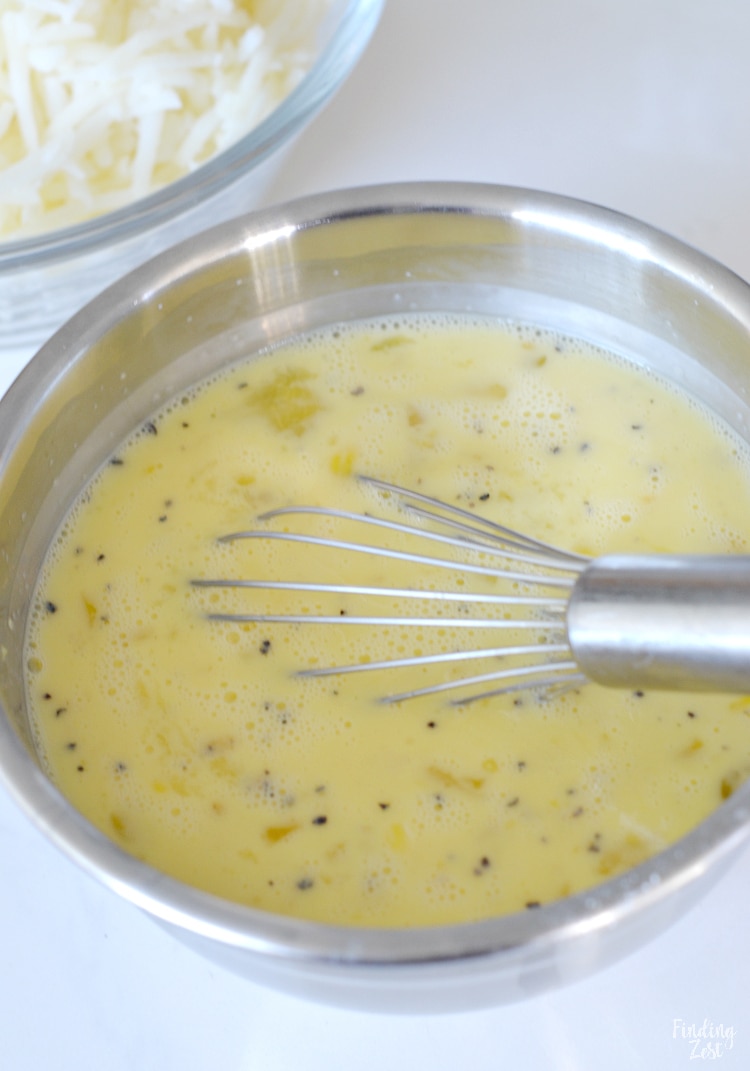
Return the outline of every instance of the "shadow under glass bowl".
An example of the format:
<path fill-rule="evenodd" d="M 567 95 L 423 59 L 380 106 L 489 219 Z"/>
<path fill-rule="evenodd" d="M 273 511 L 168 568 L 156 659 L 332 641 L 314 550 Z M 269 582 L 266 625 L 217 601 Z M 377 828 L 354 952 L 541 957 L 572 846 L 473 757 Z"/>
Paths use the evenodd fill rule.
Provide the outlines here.
<path fill-rule="evenodd" d="M 74 811 L 48 780 L 34 751 L 24 696 L 23 641 L 30 599 L 46 549 L 75 496 L 121 441 L 170 397 L 232 361 L 315 328 L 409 310 L 484 314 L 533 324 L 586 340 L 655 371 L 710 408 L 747 440 L 750 436 L 750 288 L 732 273 L 689 247 L 636 221 L 591 205 L 526 190 L 470 184 L 423 183 L 356 189 L 308 198 L 219 225 L 161 254 L 106 290 L 57 332 L 25 369 L 0 404 L 0 643 L 5 661 L 0 683 L 0 781 L 30 819 L 68 858 L 205 956 L 256 981 L 315 1000 L 370 1010 L 412 1012 L 462 1010 L 516 1000 L 582 977 L 643 945 L 703 896 L 737 856 L 750 833 L 750 783 L 739 789 L 691 833 L 649 861 L 587 892 L 522 913 L 461 925 L 393 930 L 340 927 L 283 917 L 226 902 L 175 881 L 123 852 Z"/>
<path fill-rule="evenodd" d="M 264 119 L 245 136 L 184 177 L 123 208 L 59 230 L 0 242 L 0 351 L 33 351 L 59 326 L 103 288 L 159 252 L 201 230 L 256 207 L 298 135 L 342 85 L 362 55 L 378 23 L 385 0 L 336 0 L 320 27 L 318 59 L 294 90 Z"/>

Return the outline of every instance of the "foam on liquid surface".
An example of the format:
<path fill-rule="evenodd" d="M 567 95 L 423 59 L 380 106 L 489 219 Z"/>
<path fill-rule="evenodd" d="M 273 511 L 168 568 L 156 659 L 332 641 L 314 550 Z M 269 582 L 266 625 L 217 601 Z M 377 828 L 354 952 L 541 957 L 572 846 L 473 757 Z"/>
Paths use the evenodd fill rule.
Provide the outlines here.
<path fill-rule="evenodd" d="M 480 918 L 554 900 L 626 869 L 678 838 L 722 802 L 750 772 L 750 699 L 611 691 L 593 685 L 554 700 L 510 696 L 454 708 L 441 695 L 387 708 L 377 697 L 437 679 L 430 667 L 311 681 L 293 676 L 297 669 L 499 642 L 480 625 L 468 629 L 323 627 L 208 622 L 206 610 L 247 608 L 355 615 L 364 605 L 354 597 L 198 590 L 189 578 L 229 575 L 467 590 L 477 583 L 448 572 L 281 543 L 216 543 L 222 533 L 256 527 L 258 513 L 294 503 L 387 513 L 390 505 L 355 480 L 361 472 L 428 493 L 570 549 L 594 555 L 615 550 L 746 553 L 750 526 L 750 465 L 747 449 L 699 407 L 644 372 L 565 340 L 528 330 L 452 317 L 402 317 L 325 332 L 239 367 L 166 407 L 111 460 L 70 515 L 52 552 L 37 595 L 28 640 L 28 689 L 41 749 L 54 780 L 81 811 L 126 849 L 189 883 L 260 908 L 337 922 L 370 925 L 422 925 Z M 286 526 L 344 538 L 370 535 L 351 525 L 301 517 Z M 399 603 L 385 598 L 364 612 L 404 612 Z M 441 612 L 426 604 L 408 612 Z"/>

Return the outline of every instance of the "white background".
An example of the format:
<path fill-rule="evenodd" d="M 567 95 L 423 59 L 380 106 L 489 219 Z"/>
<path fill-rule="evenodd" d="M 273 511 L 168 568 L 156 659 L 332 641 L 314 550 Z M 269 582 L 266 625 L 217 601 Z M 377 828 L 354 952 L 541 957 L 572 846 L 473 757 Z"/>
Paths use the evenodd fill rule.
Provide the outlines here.
<path fill-rule="evenodd" d="M 272 993 L 215 968 L 178 944 L 137 911 L 96 886 L 46 844 L 4 795 L 0 794 L 0 1067 L 4 1071 L 201 1071 L 209 1069 L 276 1071 L 526 1069 L 627 1071 L 697 1067 L 680 1029 L 711 1024 L 734 1028 L 734 1047 L 720 1058 L 719 1067 L 750 1068 L 750 852 L 700 905 L 645 949 L 585 982 L 511 1007 L 441 1018 L 385 1017 L 329 1009 Z M 459 179 L 522 185 L 576 196 L 633 214 L 696 245 L 750 280 L 750 5 L 744 0 L 390 0 L 369 52 L 334 101 L 297 142 L 268 201 L 349 185 L 408 179 Z M 7 387 L 15 370 L 11 363 L 0 369 L 0 389 Z"/>

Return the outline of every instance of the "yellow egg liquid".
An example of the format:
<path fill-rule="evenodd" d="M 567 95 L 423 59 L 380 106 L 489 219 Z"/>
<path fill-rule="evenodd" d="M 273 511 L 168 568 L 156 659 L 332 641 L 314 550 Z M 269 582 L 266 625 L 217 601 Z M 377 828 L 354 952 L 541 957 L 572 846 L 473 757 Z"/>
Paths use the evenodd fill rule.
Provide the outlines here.
<path fill-rule="evenodd" d="M 458 667 L 423 667 L 318 679 L 295 677 L 297 669 L 497 644 L 500 636 L 483 628 L 285 624 L 227 623 L 208 620 L 211 610 L 305 611 L 346 617 L 361 613 L 488 615 L 487 609 L 331 596 L 195 588 L 190 578 L 230 576 L 492 591 L 492 580 L 322 548 L 258 540 L 219 544 L 221 534 L 262 527 L 258 514 L 287 505 L 329 505 L 403 519 L 395 505 L 356 480 L 357 473 L 376 476 L 437 497 L 573 551 L 596 555 L 609 551 L 747 553 L 750 528 L 750 457 L 747 447 L 700 407 L 649 373 L 564 338 L 478 319 L 416 316 L 339 327 L 247 361 L 167 406 L 110 460 L 72 511 L 50 553 L 35 597 L 27 643 L 28 693 L 41 753 L 55 782 L 78 809 L 126 850 L 191 885 L 261 909 L 341 924 L 373 926 L 422 926 L 477 919 L 536 906 L 590 887 L 650 857 L 700 822 L 750 774 L 750 698 L 609 690 L 591 684 L 555 698 L 523 692 L 453 707 L 447 694 L 384 706 L 378 698 L 458 674 Z M 311 517 L 278 519 L 274 528 L 373 540 L 356 525 Z M 412 547 L 410 538 L 383 534 L 385 542 Z M 462 672 L 486 672 L 488 663 L 470 664 Z"/>

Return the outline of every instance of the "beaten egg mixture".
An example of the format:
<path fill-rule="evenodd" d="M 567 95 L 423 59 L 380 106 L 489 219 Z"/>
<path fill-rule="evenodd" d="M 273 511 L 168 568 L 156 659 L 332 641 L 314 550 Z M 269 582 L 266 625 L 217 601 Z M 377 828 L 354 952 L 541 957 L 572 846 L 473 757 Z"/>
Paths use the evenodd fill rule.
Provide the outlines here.
<path fill-rule="evenodd" d="M 275 912 L 347 925 L 420 926 L 470 920 L 535 907 L 594 885 L 644 860 L 684 834 L 728 797 L 750 772 L 750 698 L 605 690 L 592 684 L 556 697 L 521 692 L 461 706 L 438 694 L 388 706 L 377 701 L 385 693 L 423 686 L 457 669 L 426 667 L 317 679 L 296 677 L 298 669 L 498 643 L 477 625 L 468 629 L 264 624 L 209 621 L 215 610 L 357 614 L 363 601 L 347 596 L 198 589 L 191 578 L 237 576 L 462 589 L 467 577 L 342 552 L 259 540 L 219 543 L 222 534 L 259 526 L 257 515 L 275 507 L 324 504 L 396 516 L 395 505 L 357 482 L 357 474 L 377 476 L 437 497 L 574 551 L 595 555 L 610 551 L 747 553 L 750 528 L 750 459 L 747 448 L 694 403 L 651 375 L 611 356 L 542 332 L 480 320 L 415 315 L 333 329 L 254 358 L 171 402 L 112 457 L 72 511 L 49 554 L 35 600 L 27 643 L 28 691 L 41 753 L 55 782 L 78 809 L 126 850 L 178 879 L 225 898 Z M 361 539 L 356 526 L 311 516 L 275 526 Z M 388 599 L 367 612 L 399 611 Z"/>

